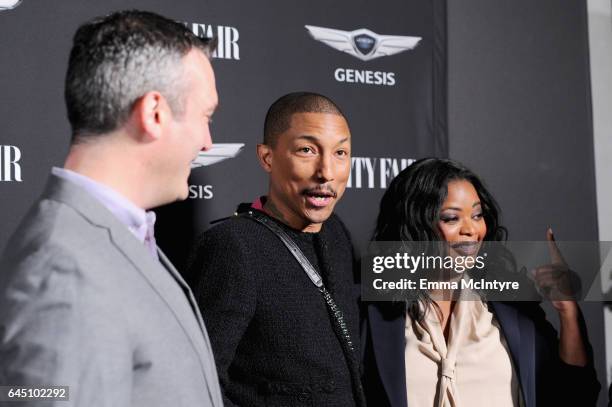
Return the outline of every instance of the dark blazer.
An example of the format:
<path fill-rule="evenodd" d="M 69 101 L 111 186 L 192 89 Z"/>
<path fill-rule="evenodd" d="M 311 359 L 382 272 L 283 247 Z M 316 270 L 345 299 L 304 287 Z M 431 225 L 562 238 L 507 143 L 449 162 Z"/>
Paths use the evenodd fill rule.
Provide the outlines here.
<path fill-rule="evenodd" d="M 234 217 L 204 232 L 196 247 L 189 271 L 190 280 L 209 331 L 223 392 L 225 406 L 261 407 L 356 407 L 351 376 L 359 377 L 358 366 L 348 365 L 339 340 L 334 331 L 323 297 L 279 238 L 264 226 L 250 219 Z M 333 215 L 324 224 L 319 234 L 301 233 L 277 222 L 296 243 L 319 272 L 343 313 L 354 341 L 358 342 L 359 310 L 353 286 L 353 261 L 349 236 L 339 219 Z M 355 359 L 359 358 L 358 347 L 359 343 L 355 343 L 357 349 Z"/>
<path fill-rule="evenodd" d="M 563 363 L 558 356 L 558 344 L 557 333 L 545 318 L 545 313 L 537 303 L 519 302 L 513 303 L 489 302 L 504 335 L 517 372 L 526 407 L 561 406 L 577 406 L 586 407 L 595 405 L 600 388 L 593 365 L 591 349 L 587 342 L 590 361 L 586 367 L 577 367 Z M 405 307 L 399 307 L 386 303 L 366 304 L 366 319 L 362 327 L 362 344 L 364 351 L 364 384 L 369 406 L 380 407 L 408 407 L 407 402 L 404 353 L 405 349 Z M 584 337 L 586 340 L 586 330 L 581 316 L 581 323 Z"/>

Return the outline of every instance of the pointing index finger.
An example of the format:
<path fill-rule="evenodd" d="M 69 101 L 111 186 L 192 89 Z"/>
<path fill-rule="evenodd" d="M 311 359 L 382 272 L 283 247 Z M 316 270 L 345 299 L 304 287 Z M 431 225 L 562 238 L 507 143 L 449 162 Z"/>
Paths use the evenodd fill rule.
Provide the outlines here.
<path fill-rule="evenodd" d="M 567 265 L 556 243 L 554 235 L 552 230 L 550 227 L 547 229 L 546 236 L 549 253 L 551 260 L 551 264 L 562 265 Z"/>

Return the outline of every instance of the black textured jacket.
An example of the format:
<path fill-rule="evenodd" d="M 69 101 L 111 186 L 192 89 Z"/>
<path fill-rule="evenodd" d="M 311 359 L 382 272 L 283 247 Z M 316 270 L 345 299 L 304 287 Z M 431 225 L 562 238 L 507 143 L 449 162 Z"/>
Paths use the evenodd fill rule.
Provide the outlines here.
<path fill-rule="evenodd" d="M 351 382 L 350 369 L 334 331 L 325 303 L 320 293 L 279 238 L 264 226 L 251 219 L 234 217 L 206 231 L 200 238 L 193 254 L 188 273 L 188 279 L 196 295 L 211 340 L 226 406 L 315 406 L 356 407 Z M 354 259 L 349 235 L 340 220 L 334 215 L 324 223 L 321 232 L 315 234 L 296 231 L 279 222 L 295 241 L 322 276 L 326 285 L 344 314 L 355 345 L 359 343 L 357 294 L 354 282 Z"/>

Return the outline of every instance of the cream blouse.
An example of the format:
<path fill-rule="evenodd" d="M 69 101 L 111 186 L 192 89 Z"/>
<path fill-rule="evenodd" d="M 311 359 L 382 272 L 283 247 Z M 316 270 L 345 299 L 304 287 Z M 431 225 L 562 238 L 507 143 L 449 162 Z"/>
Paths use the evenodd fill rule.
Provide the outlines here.
<path fill-rule="evenodd" d="M 465 300 L 456 302 L 450 321 L 448 344 L 445 340 L 440 322 L 432 305 L 427 311 L 422 323 L 414 321 L 407 314 L 405 334 L 405 364 L 408 407 L 519 407 L 523 405 L 517 376 L 515 372 L 505 339 L 494 316 L 483 302 Z"/>

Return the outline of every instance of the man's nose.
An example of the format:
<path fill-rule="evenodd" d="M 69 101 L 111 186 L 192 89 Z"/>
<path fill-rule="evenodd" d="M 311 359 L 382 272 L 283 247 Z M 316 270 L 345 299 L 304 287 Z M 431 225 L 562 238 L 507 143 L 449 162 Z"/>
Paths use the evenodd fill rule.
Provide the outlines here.
<path fill-rule="evenodd" d="M 209 128 L 207 128 L 204 134 L 202 147 L 200 151 L 207 151 L 211 149 L 213 144 L 212 139 L 211 133 Z"/>
<path fill-rule="evenodd" d="M 334 180 L 334 172 L 332 162 L 332 158 L 328 155 L 321 155 L 318 163 L 317 174 L 316 172 L 317 179 L 321 182 L 328 182 Z"/>

